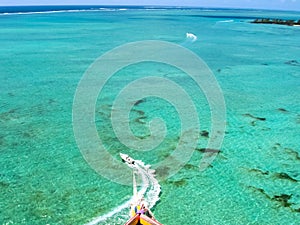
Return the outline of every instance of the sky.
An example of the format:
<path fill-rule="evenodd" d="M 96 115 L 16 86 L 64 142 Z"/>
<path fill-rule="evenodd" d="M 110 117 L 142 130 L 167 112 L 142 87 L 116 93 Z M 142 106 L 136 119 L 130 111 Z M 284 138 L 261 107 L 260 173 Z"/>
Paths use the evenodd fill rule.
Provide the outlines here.
<path fill-rule="evenodd" d="M 206 7 L 232 8 L 243 8 L 266 9 L 291 10 L 295 10 L 300 11 L 300 0 L 0 0 L 0 6 L 4 6 L 37 5 L 149 5 L 172 6 L 183 6 Z"/>

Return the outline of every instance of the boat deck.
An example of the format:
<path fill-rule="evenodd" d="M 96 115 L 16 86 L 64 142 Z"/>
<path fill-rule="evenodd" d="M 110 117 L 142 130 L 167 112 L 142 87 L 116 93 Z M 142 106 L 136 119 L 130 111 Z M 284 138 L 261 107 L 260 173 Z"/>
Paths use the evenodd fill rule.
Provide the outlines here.
<path fill-rule="evenodd" d="M 129 220 L 127 222 L 125 225 L 163 225 L 157 221 L 150 218 L 142 214 L 143 215 L 136 215 Z"/>

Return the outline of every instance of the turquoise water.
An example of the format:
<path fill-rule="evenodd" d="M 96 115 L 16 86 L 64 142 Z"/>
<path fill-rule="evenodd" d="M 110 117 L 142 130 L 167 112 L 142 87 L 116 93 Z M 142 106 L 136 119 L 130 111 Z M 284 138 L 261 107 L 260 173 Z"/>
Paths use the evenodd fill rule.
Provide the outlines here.
<path fill-rule="evenodd" d="M 175 225 L 189 223 L 200 224 L 298 224 L 300 220 L 300 151 L 299 147 L 300 131 L 300 28 L 275 25 L 250 24 L 251 18 L 264 17 L 300 20 L 300 12 L 188 9 L 151 9 L 135 8 L 120 10 L 110 8 L 93 11 L 80 11 L 34 14 L 0 14 L 0 88 L 1 92 L 0 113 L 0 224 L 84 224 L 96 217 L 108 213 L 131 197 L 133 187 L 114 183 L 98 175 L 85 161 L 76 143 L 72 125 L 72 108 L 75 91 L 84 72 L 97 57 L 120 45 L 135 41 L 160 40 L 178 44 L 186 43 L 186 32 L 194 33 L 199 39 L 185 46 L 204 60 L 213 72 L 223 92 L 226 104 L 226 132 L 220 154 L 208 169 L 200 173 L 198 166 L 203 153 L 199 150 L 206 147 L 208 137 L 201 136 L 190 161 L 174 176 L 160 183 L 162 191 L 159 200 L 152 211 L 162 224 Z M 123 86 L 140 77 L 152 75 L 169 78 L 181 85 L 194 100 L 198 111 L 202 130 L 210 131 L 210 111 L 204 95 L 187 75 L 170 66 L 143 63 L 120 70 L 107 84 L 97 101 L 95 119 L 98 132 L 110 154 L 118 160 L 118 152 L 124 152 L 153 165 L 161 161 L 172 152 L 180 134 L 180 120 L 171 104 L 161 99 L 151 98 L 134 107 L 130 116 L 135 134 L 139 136 L 149 136 L 149 130 L 143 125 L 158 114 L 166 123 L 169 131 L 164 142 L 153 151 L 141 152 L 128 149 L 114 135 L 109 119 L 112 103 Z M 110 224 L 123 224 L 115 221 Z"/>

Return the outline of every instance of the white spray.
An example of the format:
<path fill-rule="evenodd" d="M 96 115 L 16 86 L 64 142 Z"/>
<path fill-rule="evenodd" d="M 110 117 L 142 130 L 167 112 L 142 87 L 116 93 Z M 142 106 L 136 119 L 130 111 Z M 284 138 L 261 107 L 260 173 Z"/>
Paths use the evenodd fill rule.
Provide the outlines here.
<path fill-rule="evenodd" d="M 133 183 L 134 194 L 132 198 L 114 209 L 108 213 L 95 218 L 85 225 L 95 225 L 100 224 L 111 225 L 124 224 L 129 218 L 129 208 L 131 204 L 135 204 L 139 198 L 143 197 L 148 204 L 149 210 L 154 206 L 159 199 L 159 195 L 161 190 L 160 186 L 155 176 L 155 170 L 150 169 L 150 165 L 145 165 L 142 161 L 133 159 L 124 154 L 120 154 L 122 158 L 127 156 L 128 161 L 124 160 L 128 166 L 133 169 L 133 174 L 134 178 Z M 139 191 L 137 191 L 137 186 L 135 182 L 135 174 L 141 178 L 141 187 Z"/>

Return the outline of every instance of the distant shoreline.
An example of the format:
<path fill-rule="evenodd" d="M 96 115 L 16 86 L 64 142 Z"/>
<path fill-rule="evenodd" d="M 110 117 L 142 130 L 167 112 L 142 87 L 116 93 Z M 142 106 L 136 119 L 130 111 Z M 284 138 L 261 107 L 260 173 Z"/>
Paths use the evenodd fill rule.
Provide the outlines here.
<path fill-rule="evenodd" d="M 260 24 L 276 24 L 280 25 L 295 26 L 300 26 L 300 18 L 298 21 L 294 20 L 290 20 L 276 19 L 264 18 L 260 18 L 262 19 L 256 19 L 253 21 L 251 21 L 251 23 Z"/>
<path fill-rule="evenodd" d="M 285 9 L 287 10 L 274 9 L 252 8 L 246 8 L 224 7 L 212 7 L 190 6 L 177 6 L 155 5 L 85 5 L 80 4 L 76 5 L 69 4 L 65 5 L 0 5 L 0 13 L 24 12 L 39 12 L 48 11 L 49 9 L 54 10 L 86 10 L 109 9 L 116 9 L 120 8 L 133 9 L 189 9 L 193 10 L 197 9 L 202 10 L 231 11 L 231 10 L 254 11 L 263 11 L 286 12 L 300 12 L 297 10 L 291 10 Z"/>
<path fill-rule="evenodd" d="M 172 9 L 170 8 L 178 9 L 182 8 L 183 9 L 206 9 L 227 10 L 236 10 L 255 11 L 259 10 L 266 11 L 290 12 L 300 12 L 300 9 L 288 8 L 284 9 L 280 8 L 268 8 L 256 7 L 258 8 L 252 7 L 242 7 L 210 6 L 206 5 L 202 6 L 188 5 L 175 5 L 153 4 L 155 5 L 149 4 L 140 5 L 136 4 L 23 4 L 25 5 L 19 4 L 3 4 L 5 5 L 0 5 L 0 8 L 11 7 L 102 7 L 107 8 L 105 7 L 112 8 L 118 7 L 127 8 L 157 8 L 155 9 L 163 8 L 167 8 Z"/>

